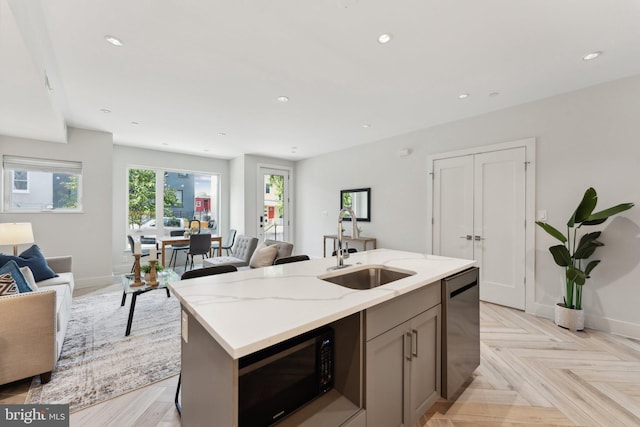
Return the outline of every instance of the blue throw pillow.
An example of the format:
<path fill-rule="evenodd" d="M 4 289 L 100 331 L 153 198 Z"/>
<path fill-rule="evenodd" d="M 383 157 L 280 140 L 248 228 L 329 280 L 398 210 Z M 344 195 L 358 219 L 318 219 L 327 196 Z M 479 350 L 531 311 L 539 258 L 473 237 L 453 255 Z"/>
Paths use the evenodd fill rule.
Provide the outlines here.
<path fill-rule="evenodd" d="M 20 270 L 16 262 L 12 260 L 10 260 L 1 267 L 0 268 L 0 275 L 7 273 L 10 274 L 18 289 L 18 293 L 31 292 L 33 291 L 29 286 L 24 276 Z"/>
<path fill-rule="evenodd" d="M 48 265 L 44 256 L 37 245 L 32 245 L 31 247 L 23 252 L 18 257 L 0 254 L 0 266 L 4 265 L 8 262 L 12 260 L 20 267 L 28 266 L 32 270 L 34 277 L 37 282 L 58 276 Z"/>

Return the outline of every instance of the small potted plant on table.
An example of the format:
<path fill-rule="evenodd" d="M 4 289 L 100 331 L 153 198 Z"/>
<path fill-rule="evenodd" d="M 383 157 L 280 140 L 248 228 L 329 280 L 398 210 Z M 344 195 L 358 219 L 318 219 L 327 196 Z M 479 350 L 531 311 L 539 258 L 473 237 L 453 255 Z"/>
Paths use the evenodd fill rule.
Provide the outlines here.
<path fill-rule="evenodd" d="M 604 245 L 598 240 L 602 232 L 598 231 L 583 234 L 578 241 L 578 230 L 583 226 L 592 226 L 602 224 L 610 217 L 633 207 L 634 203 L 623 203 L 598 212 L 593 212 L 597 203 L 597 192 L 592 188 L 587 188 L 582 200 L 567 223 L 567 235 L 546 223 L 537 220 L 536 224 L 562 243 L 548 248 L 556 264 L 565 269 L 565 277 L 566 291 L 563 302 L 555 305 L 555 324 L 575 331 L 584 329 L 584 313 L 582 309 L 582 288 L 594 268 L 599 264 L 601 260 L 591 260 L 586 264 L 586 260 L 592 256 L 597 248 Z"/>
<path fill-rule="evenodd" d="M 150 275 L 151 271 L 151 265 L 149 262 L 148 264 L 142 265 L 140 269 L 142 274 L 143 272 L 144 274 L 144 280 L 148 283 L 151 279 Z M 156 266 L 156 273 L 157 273 L 163 270 L 164 268 L 160 263 L 156 263 L 155 268 Z"/>

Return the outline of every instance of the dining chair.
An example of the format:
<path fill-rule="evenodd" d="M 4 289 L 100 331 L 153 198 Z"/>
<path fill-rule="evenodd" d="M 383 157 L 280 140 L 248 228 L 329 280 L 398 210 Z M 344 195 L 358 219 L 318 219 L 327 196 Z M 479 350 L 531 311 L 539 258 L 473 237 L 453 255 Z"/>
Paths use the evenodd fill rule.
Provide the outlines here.
<path fill-rule="evenodd" d="M 279 258 L 275 259 L 273 265 L 278 265 L 297 262 L 310 260 L 309 256 L 305 255 L 294 255 L 296 256 L 291 256 Z"/>
<path fill-rule="evenodd" d="M 218 266 L 208 267 L 196 269 L 184 272 L 181 277 L 181 280 L 183 280 L 213 275 L 228 273 L 237 271 L 236 267 L 232 265 L 222 265 Z M 181 416 L 181 405 L 179 399 L 180 390 L 181 386 L 181 373 L 180 371 L 174 402 L 179 415 Z"/>
<path fill-rule="evenodd" d="M 170 247 L 172 250 L 171 256 L 168 265 L 170 267 L 173 261 L 173 268 L 175 268 L 177 260 L 178 252 L 182 251 L 186 252 L 189 248 L 189 244 L 182 244 L 178 245 L 171 245 Z M 184 230 L 170 230 L 170 237 L 184 236 Z"/>
<path fill-rule="evenodd" d="M 222 249 L 227 251 L 227 255 L 233 254 L 233 250 L 232 250 L 237 232 L 238 231 L 234 229 L 230 229 L 228 234 L 224 240 L 221 245 Z M 211 248 L 214 255 L 218 249 L 220 243 L 217 242 L 212 242 Z"/>
<path fill-rule="evenodd" d="M 133 236 L 127 234 L 127 238 L 129 243 L 130 249 L 132 254 L 134 254 L 135 248 L 135 242 Z M 141 249 L 141 258 L 144 257 L 148 257 L 150 254 L 150 249 Z M 135 259 L 132 265 L 131 272 L 132 273 L 133 273 L 135 269 Z M 158 257 L 161 255 L 161 251 L 158 251 L 156 247 L 156 249 Z"/>
<path fill-rule="evenodd" d="M 185 271 L 187 270 L 187 266 L 190 260 L 190 269 L 193 269 L 194 263 L 194 256 L 201 255 L 203 260 L 208 256 L 211 249 L 211 235 L 207 233 L 208 234 L 191 234 L 190 239 L 189 247 L 187 251 L 187 258 L 185 262 Z"/>

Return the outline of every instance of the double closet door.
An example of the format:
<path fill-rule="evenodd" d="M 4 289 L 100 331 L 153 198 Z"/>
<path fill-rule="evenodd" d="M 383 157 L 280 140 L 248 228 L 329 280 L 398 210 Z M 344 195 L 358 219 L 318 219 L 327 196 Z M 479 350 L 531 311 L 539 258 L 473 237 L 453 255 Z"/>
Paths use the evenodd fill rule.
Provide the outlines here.
<path fill-rule="evenodd" d="M 514 148 L 433 160 L 433 227 L 432 232 L 433 254 L 476 260 L 480 269 L 480 299 L 486 301 L 520 309 L 525 309 L 525 235 L 526 147 Z"/>

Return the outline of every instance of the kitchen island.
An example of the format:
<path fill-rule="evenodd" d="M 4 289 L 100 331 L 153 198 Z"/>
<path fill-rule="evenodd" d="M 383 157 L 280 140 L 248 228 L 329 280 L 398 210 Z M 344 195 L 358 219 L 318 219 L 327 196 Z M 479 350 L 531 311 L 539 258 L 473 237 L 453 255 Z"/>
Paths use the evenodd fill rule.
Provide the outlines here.
<path fill-rule="evenodd" d="M 433 355 L 429 360 L 439 372 L 440 314 L 440 280 L 475 265 L 474 261 L 448 258 L 393 250 L 379 249 L 353 254 L 346 262 L 352 266 L 331 274 L 339 274 L 364 265 L 376 265 L 416 272 L 408 277 L 369 290 L 354 290 L 319 279 L 336 263 L 333 257 L 174 282 L 169 286 L 182 304 L 182 385 L 183 426 L 210 425 L 214 416 L 216 425 L 238 425 L 238 361 L 258 351 L 323 326 L 330 325 L 336 332 L 335 386 L 324 404 L 314 402 L 283 421 L 283 425 L 314 425 L 314 418 L 322 418 L 322 425 L 375 425 L 366 415 L 376 401 L 372 387 L 376 382 L 376 348 L 382 353 L 386 340 L 393 343 L 393 330 L 398 329 L 399 336 L 405 337 L 404 328 L 416 332 L 418 327 L 407 322 L 421 318 L 430 325 L 431 335 L 415 342 Z M 439 389 L 439 374 L 433 378 L 434 390 L 429 394 L 427 404 L 433 403 Z M 402 407 L 403 417 L 412 409 Z M 327 424 L 334 414 L 336 423 Z M 407 383 L 402 377 L 398 383 Z"/>

